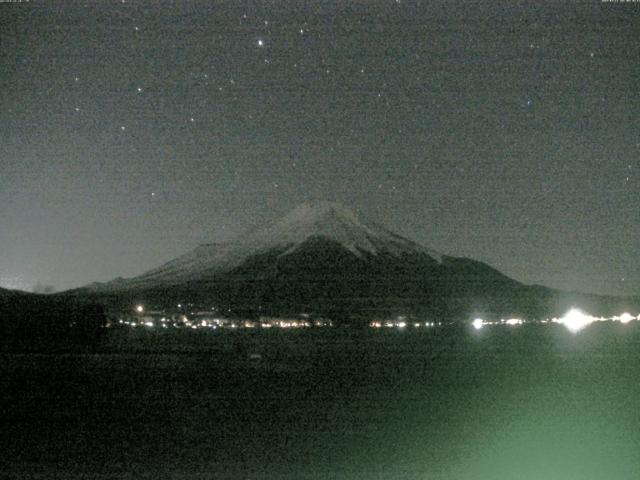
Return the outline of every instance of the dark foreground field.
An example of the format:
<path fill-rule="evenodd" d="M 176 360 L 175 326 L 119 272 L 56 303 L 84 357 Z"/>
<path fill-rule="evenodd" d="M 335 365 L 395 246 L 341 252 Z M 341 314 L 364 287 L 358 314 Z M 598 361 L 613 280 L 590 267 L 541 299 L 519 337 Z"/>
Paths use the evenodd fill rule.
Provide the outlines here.
<path fill-rule="evenodd" d="M 638 479 L 640 466 L 640 326 L 630 325 L 594 325 L 575 337 L 556 326 L 530 326 L 463 331 L 353 331 L 336 329 L 319 331 L 191 332 L 111 331 L 99 354 L 7 355 L 0 356 L 2 415 L 1 475 L 6 478 L 243 479 L 546 479 Z M 250 359 L 252 353 L 261 353 L 262 359 Z"/>

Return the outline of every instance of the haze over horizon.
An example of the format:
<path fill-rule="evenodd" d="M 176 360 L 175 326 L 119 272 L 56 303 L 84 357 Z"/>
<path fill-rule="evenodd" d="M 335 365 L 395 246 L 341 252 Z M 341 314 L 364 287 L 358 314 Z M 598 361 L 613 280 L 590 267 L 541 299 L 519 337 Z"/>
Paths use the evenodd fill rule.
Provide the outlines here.
<path fill-rule="evenodd" d="M 87 5 L 80 2 L 29 2 L 0 4 L 0 50 L 5 68 L 0 71 L 0 125 L 0 287 L 28 290 L 50 286 L 60 290 L 142 273 L 205 243 L 231 241 L 248 230 L 278 218 L 311 197 L 334 200 L 416 242 L 446 254 L 481 260 L 519 281 L 575 291 L 624 295 L 640 295 L 640 131 L 640 45 L 637 40 L 640 5 L 594 1 L 567 5 L 500 2 L 472 3 L 394 1 L 348 4 L 232 3 L 147 5 L 126 0 Z"/>

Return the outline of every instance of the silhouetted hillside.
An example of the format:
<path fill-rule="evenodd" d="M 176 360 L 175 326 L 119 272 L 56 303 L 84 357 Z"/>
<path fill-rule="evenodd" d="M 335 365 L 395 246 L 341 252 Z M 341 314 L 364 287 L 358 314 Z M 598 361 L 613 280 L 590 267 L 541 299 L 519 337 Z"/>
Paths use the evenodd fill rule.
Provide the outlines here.
<path fill-rule="evenodd" d="M 0 318 L 1 346 L 2 350 L 35 351 L 52 351 L 79 348 L 91 348 L 96 346 L 104 330 L 106 320 L 102 306 L 96 303 L 81 302 L 77 299 L 41 295 L 0 289 Z"/>

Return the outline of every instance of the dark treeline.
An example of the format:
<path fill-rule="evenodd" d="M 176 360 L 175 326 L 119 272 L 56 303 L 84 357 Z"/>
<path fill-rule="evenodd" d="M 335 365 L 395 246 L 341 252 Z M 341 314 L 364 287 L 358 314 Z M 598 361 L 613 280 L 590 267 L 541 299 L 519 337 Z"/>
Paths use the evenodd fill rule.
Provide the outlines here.
<path fill-rule="evenodd" d="M 84 350 L 96 348 L 103 334 L 106 319 L 103 308 L 99 305 L 51 296 L 2 291 L 0 295 L 0 348 L 4 351 L 19 351 L 42 352 L 74 350 L 80 349 Z"/>

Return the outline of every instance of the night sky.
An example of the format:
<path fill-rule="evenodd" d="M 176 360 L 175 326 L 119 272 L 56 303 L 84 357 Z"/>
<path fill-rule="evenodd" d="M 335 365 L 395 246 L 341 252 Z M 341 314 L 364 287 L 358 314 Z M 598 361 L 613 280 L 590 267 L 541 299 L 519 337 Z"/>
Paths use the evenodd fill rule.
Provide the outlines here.
<path fill-rule="evenodd" d="M 0 287 L 30 290 L 48 284 L 60 290 L 116 277 L 137 275 L 206 242 L 230 241 L 247 230 L 279 217 L 307 199 L 336 200 L 418 242 L 448 254 L 482 260 L 518 280 L 572 290 L 619 294 L 640 294 L 640 3 L 487 1 L 483 2 L 342 1 L 338 2 L 156 2 L 106 1 L 94 2 L 0 2 Z"/>

